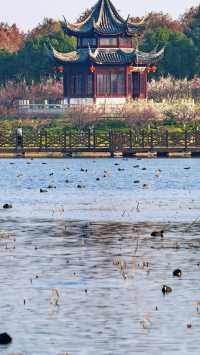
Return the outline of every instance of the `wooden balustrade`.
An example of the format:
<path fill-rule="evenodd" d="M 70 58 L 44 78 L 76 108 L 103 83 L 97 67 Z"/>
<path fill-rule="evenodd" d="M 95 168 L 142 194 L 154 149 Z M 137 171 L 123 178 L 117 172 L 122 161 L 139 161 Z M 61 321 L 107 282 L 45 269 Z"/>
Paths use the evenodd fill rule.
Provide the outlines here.
<path fill-rule="evenodd" d="M 60 151 L 72 153 L 74 151 L 107 151 L 113 153 L 119 151 L 129 150 L 130 152 L 140 149 L 154 151 L 176 149 L 187 151 L 188 150 L 195 150 L 200 151 L 200 131 L 196 128 L 192 130 L 187 130 L 180 132 L 171 132 L 167 130 L 156 130 L 144 128 L 139 129 L 137 128 L 126 132 L 114 131 L 101 132 L 91 129 L 78 132 L 66 130 L 52 131 L 43 130 L 43 131 L 30 130 L 23 129 L 23 145 L 21 148 L 25 151 L 38 150 L 45 151 Z M 0 130 L 0 150 L 18 149 L 16 135 L 15 131 L 6 131 Z"/>

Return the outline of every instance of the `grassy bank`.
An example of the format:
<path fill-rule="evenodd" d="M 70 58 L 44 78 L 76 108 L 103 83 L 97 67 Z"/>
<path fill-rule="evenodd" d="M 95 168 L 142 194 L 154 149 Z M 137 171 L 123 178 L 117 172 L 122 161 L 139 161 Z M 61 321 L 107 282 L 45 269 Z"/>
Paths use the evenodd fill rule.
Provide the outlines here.
<path fill-rule="evenodd" d="M 24 119 L 8 118 L 5 119 L 1 119 L 1 123 L 0 130 L 1 133 L 10 131 L 14 131 L 17 127 L 21 127 L 25 130 L 47 131 L 49 133 L 55 134 L 59 133 L 64 130 L 75 132 L 82 130 L 87 130 L 89 129 L 104 133 L 110 131 L 117 131 L 126 133 L 131 129 L 139 129 L 143 128 L 145 131 L 158 130 L 167 130 L 172 133 L 181 133 L 187 130 L 200 129 L 200 120 L 185 122 L 176 121 L 174 118 L 170 118 L 163 120 L 158 121 L 150 120 L 146 122 L 132 122 L 129 120 L 119 119 L 101 119 L 96 121 L 91 124 L 87 123 L 81 125 L 74 122 L 67 121 L 63 118 L 52 118 L 46 119 L 38 118 L 32 119 L 28 118 Z"/>

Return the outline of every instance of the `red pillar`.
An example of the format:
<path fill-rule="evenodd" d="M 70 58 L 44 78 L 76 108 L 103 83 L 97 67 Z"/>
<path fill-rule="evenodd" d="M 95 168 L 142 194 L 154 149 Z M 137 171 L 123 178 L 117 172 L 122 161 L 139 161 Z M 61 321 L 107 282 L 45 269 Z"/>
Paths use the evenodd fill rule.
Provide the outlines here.
<path fill-rule="evenodd" d="M 126 66 L 125 71 L 125 95 L 127 99 L 129 96 L 129 82 L 128 77 L 129 71 L 128 66 Z"/>
<path fill-rule="evenodd" d="M 141 98 L 145 99 L 147 96 L 147 75 L 146 71 L 142 72 L 140 74 L 140 98 Z"/>
<path fill-rule="evenodd" d="M 64 70 L 63 83 L 63 94 L 65 98 L 68 97 L 68 79 L 67 81 L 68 77 L 68 74 L 66 69 Z"/>
<path fill-rule="evenodd" d="M 97 92 L 97 72 L 95 69 L 95 72 L 93 74 L 93 98 L 94 102 L 96 102 Z"/>
<path fill-rule="evenodd" d="M 64 68 L 63 84 L 64 98 L 67 99 L 69 105 L 70 101 L 70 76 L 69 72 L 67 68 Z"/>

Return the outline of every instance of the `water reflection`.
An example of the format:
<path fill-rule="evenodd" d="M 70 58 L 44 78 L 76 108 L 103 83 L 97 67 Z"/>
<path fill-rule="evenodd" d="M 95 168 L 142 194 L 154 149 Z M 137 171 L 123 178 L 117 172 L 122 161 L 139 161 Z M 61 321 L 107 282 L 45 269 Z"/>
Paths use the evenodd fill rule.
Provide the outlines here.
<path fill-rule="evenodd" d="M 198 354 L 199 347 L 200 318 L 196 308 L 196 303 L 199 299 L 199 281 L 200 263 L 199 252 L 200 244 L 198 236 L 200 224 L 176 223 L 169 224 L 88 222 L 82 221 L 15 219 L 10 220 L 2 218 L 0 222 L 1 227 L 0 240 L 0 277 L 1 293 L 0 302 L 2 331 L 8 331 L 13 337 L 13 343 L 7 348 L 1 348 L 1 354 L 6 355 L 13 353 L 47 355 L 59 355 L 67 351 L 70 355 L 85 354 L 154 354 Z M 150 236 L 153 229 L 165 229 L 164 238 Z M 164 297 L 161 290 L 163 284 L 169 285 L 174 291 Z M 172 273 L 175 268 L 181 268 L 183 274 L 180 279 L 174 278 Z M 11 247 L 6 247 L 4 239 L 10 237 L 15 238 L 15 242 L 11 241 Z M 53 298 L 56 291 L 59 295 L 57 304 Z M 188 328 L 189 323 L 192 327 Z"/>

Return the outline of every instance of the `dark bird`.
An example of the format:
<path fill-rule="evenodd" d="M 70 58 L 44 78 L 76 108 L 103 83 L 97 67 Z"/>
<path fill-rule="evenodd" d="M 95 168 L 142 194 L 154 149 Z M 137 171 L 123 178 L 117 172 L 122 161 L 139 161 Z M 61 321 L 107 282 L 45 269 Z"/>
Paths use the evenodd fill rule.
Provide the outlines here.
<path fill-rule="evenodd" d="M 182 271 L 179 269 L 175 269 L 173 272 L 173 276 L 176 277 L 181 277 L 182 275 Z"/>
<path fill-rule="evenodd" d="M 40 193 L 46 193 L 49 192 L 45 189 L 40 188 Z"/>
<path fill-rule="evenodd" d="M 166 285 L 163 285 L 162 288 L 162 293 L 165 294 L 172 292 L 172 288 Z"/>
<path fill-rule="evenodd" d="M 163 237 L 164 235 L 164 230 L 161 230 L 157 231 L 153 231 L 151 234 L 151 236 L 156 236 L 154 237 L 158 236 Z"/>
<path fill-rule="evenodd" d="M 12 208 L 12 204 L 9 204 L 7 203 L 3 205 L 3 208 L 6 209 L 11 209 Z"/>
<path fill-rule="evenodd" d="M 0 344 L 2 345 L 6 345 L 12 342 L 12 338 L 6 333 L 1 333 L 0 336 Z"/>

